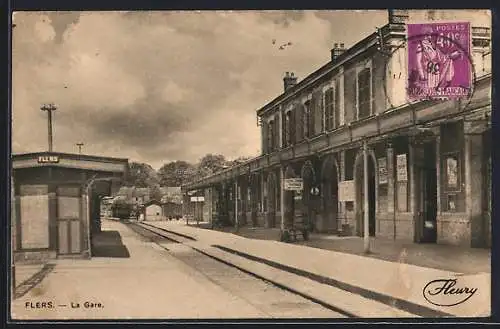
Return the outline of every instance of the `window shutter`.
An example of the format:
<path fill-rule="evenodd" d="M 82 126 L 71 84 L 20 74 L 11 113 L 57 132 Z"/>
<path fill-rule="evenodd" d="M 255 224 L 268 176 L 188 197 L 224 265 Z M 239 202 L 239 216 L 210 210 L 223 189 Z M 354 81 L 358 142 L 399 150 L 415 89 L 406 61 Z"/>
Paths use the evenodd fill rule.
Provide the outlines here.
<path fill-rule="evenodd" d="M 288 136 L 287 117 L 287 113 L 283 111 L 282 114 L 282 121 L 281 119 L 282 127 L 282 139 L 281 139 L 283 147 L 286 147 L 287 145 Z"/>
<path fill-rule="evenodd" d="M 295 111 L 297 109 L 293 109 L 290 113 L 289 115 L 290 123 L 289 121 L 290 133 L 290 140 L 289 138 L 290 144 L 291 144 L 295 142 L 296 140 L 296 120 Z"/>
<path fill-rule="evenodd" d="M 321 115 L 321 132 L 323 132 L 327 129 L 325 129 L 326 116 L 325 109 L 326 111 L 325 101 L 326 93 L 321 93 L 320 105 Z"/>
<path fill-rule="evenodd" d="M 262 150 L 264 154 L 267 154 L 268 152 L 269 147 L 268 146 L 268 138 L 267 136 L 269 133 L 267 125 L 267 122 L 263 121 L 262 122 Z"/>
<path fill-rule="evenodd" d="M 309 128 L 310 133 L 309 136 L 312 137 L 316 135 L 316 121 L 317 101 L 317 97 L 316 93 L 313 93 L 309 106 L 309 108 L 310 126 L 309 124 L 310 130 Z"/>
<path fill-rule="evenodd" d="M 316 108 L 315 115 L 315 125 L 316 133 L 317 135 L 322 133 L 323 129 L 322 130 L 323 124 L 323 108 L 322 99 L 323 95 L 320 89 L 316 92 L 316 96 L 315 107 Z"/>
<path fill-rule="evenodd" d="M 326 91 L 325 96 L 325 101 L 326 129 L 330 131 L 333 127 L 333 90 L 334 89 L 330 88 Z"/>
<path fill-rule="evenodd" d="M 303 138 L 304 127 L 304 123 L 303 104 L 298 104 L 295 109 L 296 125 L 295 124 L 296 130 L 296 142 L 300 142 Z"/>
<path fill-rule="evenodd" d="M 275 128 L 274 129 L 275 133 L 274 146 L 274 150 L 278 150 L 280 147 L 280 124 L 279 117 L 277 116 L 274 121 Z"/>
<path fill-rule="evenodd" d="M 339 127 L 340 125 L 340 112 L 341 108 L 340 103 L 340 82 L 338 78 L 335 82 L 335 94 L 334 101 L 335 99 L 334 113 L 334 117 L 333 115 L 334 121 L 334 127 Z"/>
<path fill-rule="evenodd" d="M 268 124 L 268 131 L 269 129 L 268 136 L 268 153 L 272 152 L 273 150 L 273 142 L 274 130 L 273 132 L 274 125 L 274 121 L 270 121 Z"/>

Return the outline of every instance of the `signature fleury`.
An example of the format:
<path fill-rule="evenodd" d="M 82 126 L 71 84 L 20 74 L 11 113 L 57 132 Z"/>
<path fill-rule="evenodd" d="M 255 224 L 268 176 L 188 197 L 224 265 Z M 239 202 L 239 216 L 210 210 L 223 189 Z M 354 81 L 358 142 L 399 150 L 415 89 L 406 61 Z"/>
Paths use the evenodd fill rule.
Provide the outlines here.
<path fill-rule="evenodd" d="M 430 303 L 439 306 L 454 306 L 463 303 L 469 299 L 477 292 L 478 288 L 463 286 L 457 286 L 457 279 L 439 279 L 428 282 L 423 290 L 423 295 L 426 300 Z"/>

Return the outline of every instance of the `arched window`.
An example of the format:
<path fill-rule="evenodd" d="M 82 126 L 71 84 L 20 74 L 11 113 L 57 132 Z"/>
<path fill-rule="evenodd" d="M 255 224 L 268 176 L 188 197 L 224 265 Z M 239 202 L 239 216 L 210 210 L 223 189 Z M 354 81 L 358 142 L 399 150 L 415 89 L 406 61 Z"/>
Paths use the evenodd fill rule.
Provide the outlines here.
<path fill-rule="evenodd" d="M 335 117 L 334 96 L 334 92 L 333 88 L 329 88 L 325 93 L 325 99 L 326 129 L 330 130 L 334 128 Z"/>
<path fill-rule="evenodd" d="M 268 151 L 271 152 L 274 150 L 274 129 L 274 122 L 272 119 L 268 124 L 268 132 L 267 136 L 268 140 Z"/>
<path fill-rule="evenodd" d="M 293 112 L 290 111 L 286 112 L 284 118 L 285 118 L 284 125 L 284 135 L 285 147 L 290 146 L 292 143 L 292 133 L 291 135 L 292 129 L 292 113 Z"/>
<path fill-rule="evenodd" d="M 302 104 L 298 104 L 295 108 L 294 112 L 295 122 L 294 127 L 295 125 L 295 135 L 296 139 L 295 140 L 296 142 L 300 142 L 304 137 L 304 107 Z"/>
<path fill-rule="evenodd" d="M 310 102 L 309 100 L 305 102 L 303 109 L 303 126 L 304 138 L 309 138 L 311 135 L 311 100 Z"/>
<path fill-rule="evenodd" d="M 362 69 L 358 74 L 357 77 L 357 95 L 358 115 L 358 119 L 369 117 L 372 113 L 371 98 L 372 91 L 371 90 L 371 68 L 370 67 Z"/>
<path fill-rule="evenodd" d="M 275 117 L 277 118 L 274 121 L 274 134 L 275 134 L 273 142 L 274 148 L 273 150 L 278 150 L 280 147 L 280 128 L 279 117 Z"/>

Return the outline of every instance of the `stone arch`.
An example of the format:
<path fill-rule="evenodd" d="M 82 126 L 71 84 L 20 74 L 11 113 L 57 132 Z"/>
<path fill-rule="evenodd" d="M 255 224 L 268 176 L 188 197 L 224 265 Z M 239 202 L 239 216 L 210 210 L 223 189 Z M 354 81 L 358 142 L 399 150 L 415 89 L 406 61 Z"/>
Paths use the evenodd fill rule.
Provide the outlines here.
<path fill-rule="evenodd" d="M 322 179 L 327 178 L 336 178 L 339 182 L 340 180 L 340 168 L 337 160 L 333 154 L 329 154 L 331 155 L 326 156 L 322 163 L 321 170 L 321 177 Z M 328 170 L 333 166 L 335 168 L 336 176 L 337 177 L 331 177 L 331 175 L 332 171 Z"/>
<path fill-rule="evenodd" d="M 285 178 L 295 178 L 297 176 L 295 171 L 292 166 L 288 165 L 287 165 L 284 172 L 285 174 Z"/>
<path fill-rule="evenodd" d="M 260 178 L 258 173 L 249 173 L 248 177 L 249 199 L 251 216 L 250 214 L 251 223 L 254 227 L 258 225 L 257 214 L 259 210 L 259 195 L 260 185 L 259 178 Z"/>
<path fill-rule="evenodd" d="M 311 160 L 307 160 L 304 164 L 301 169 L 301 176 L 304 180 L 305 177 L 310 178 L 311 178 L 314 183 L 316 176 L 316 174 L 314 168 L 314 167 Z"/>
<path fill-rule="evenodd" d="M 266 226 L 271 227 L 275 227 L 276 223 L 277 199 L 277 190 L 278 186 L 277 182 L 278 182 L 276 174 L 274 171 L 268 172 L 266 183 L 267 213 Z"/>
<path fill-rule="evenodd" d="M 363 151 L 361 148 L 358 152 L 355 158 L 353 173 L 355 189 L 355 200 L 354 207 L 357 224 L 356 229 L 358 235 L 363 235 L 364 227 L 363 218 L 364 220 L 364 200 L 363 195 L 364 191 L 364 182 L 363 177 L 364 173 L 363 156 Z M 374 236 L 376 231 L 376 215 L 378 211 L 378 167 L 375 153 L 372 148 L 368 148 L 368 163 L 369 185 L 368 193 L 370 193 L 369 200 L 369 219 L 370 235 Z"/>
<path fill-rule="evenodd" d="M 316 175 L 314 167 L 311 160 L 307 160 L 304 164 L 301 169 L 301 177 L 303 181 L 303 186 L 299 209 L 301 209 L 300 214 L 303 220 L 307 221 L 308 225 L 312 231 L 315 227 L 315 214 L 313 208 L 312 200 L 310 192 L 316 181 Z"/>
<path fill-rule="evenodd" d="M 339 226 L 338 219 L 339 210 L 338 191 L 338 184 L 340 180 L 340 169 L 337 161 L 334 155 L 330 153 L 323 161 L 321 168 L 321 186 L 320 190 L 321 194 L 321 210 L 322 226 L 323 230 L 332 231 L 336 232 Z"/>
<path fill-rule="evenodd" d="M 295 215 L 295 202 L 294 198 L 295 194 L 294 191 L 283 191 L 284 195 L 284 209 L 285 223 L 285 227 L 288 227 L 294 221 Z M 284 178 L 286 179 L 293 178 L 297 178 L 297 174 L 292 165 L 287 165 L 284 170 Z"/>

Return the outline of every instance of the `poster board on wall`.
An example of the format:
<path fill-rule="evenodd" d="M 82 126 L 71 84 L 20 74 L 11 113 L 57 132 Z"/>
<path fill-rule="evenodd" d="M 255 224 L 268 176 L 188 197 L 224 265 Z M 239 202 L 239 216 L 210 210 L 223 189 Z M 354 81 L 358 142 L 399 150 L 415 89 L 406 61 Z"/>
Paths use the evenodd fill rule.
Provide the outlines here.
<path fill-rule="evenodd" d="M 339 201 L 343 202 L 344 201 L 355 201 L 355 187 L 354 180 L 346 180 L 348 181 L 343 181 L 339 182 L 338 187 L 338 191 Z"/>

